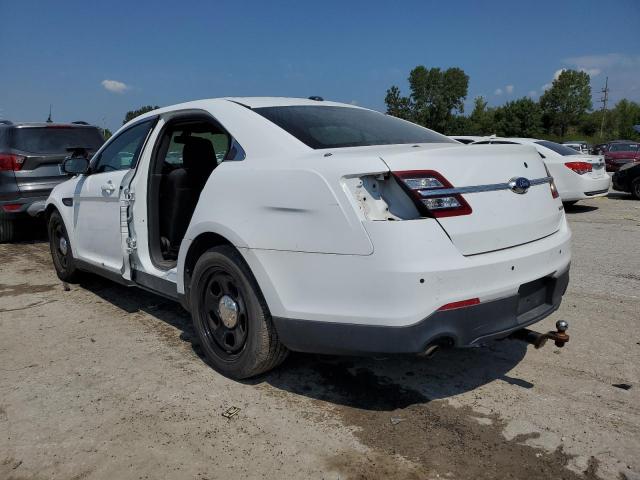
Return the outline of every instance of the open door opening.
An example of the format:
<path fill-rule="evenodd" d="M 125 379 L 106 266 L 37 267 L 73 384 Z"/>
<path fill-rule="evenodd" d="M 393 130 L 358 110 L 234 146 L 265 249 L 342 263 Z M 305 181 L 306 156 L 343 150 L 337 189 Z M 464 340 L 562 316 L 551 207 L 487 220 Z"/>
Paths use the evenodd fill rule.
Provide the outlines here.
<path fill-rule="evenodd" d="M 151 259 L 158 268 L 169 269 L 174 267 L 177 260 L 179 249 L 205 184 L 217 165 L 228 156 L 232 140 L 230 136 L 222 127 L 210 120 L 199 117 L 175 120 L 165 125 L 153 157 L 149 175 L 148 202 L 149 236 Z"/>

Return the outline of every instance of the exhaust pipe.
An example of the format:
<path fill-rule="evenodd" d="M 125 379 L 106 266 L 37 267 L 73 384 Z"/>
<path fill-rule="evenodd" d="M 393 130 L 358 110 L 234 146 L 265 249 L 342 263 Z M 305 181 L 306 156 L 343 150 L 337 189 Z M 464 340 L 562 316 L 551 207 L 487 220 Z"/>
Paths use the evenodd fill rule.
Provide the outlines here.
<path fill-rule="evenodd" d="M 550 331 L 546 333 L 540 333 L 524 328 L 514 332 L 508 337 L 531 344 L 537 349 L 541 348 L 546 344 L 547 340 L 553 340 L 555 345 L 559 348 L 562 348 L 569 340 L 569 336 L 566 332 L 568 328 L 568 322 L 561 320 L 556 323 L 556 331 Z"/>
<path fill-rule="evenodd" d="M 427 347 L 421 355 L 427 358 L 432 358 L 440 348 L 440 344 L 431 344 L 427 346 Z"/>

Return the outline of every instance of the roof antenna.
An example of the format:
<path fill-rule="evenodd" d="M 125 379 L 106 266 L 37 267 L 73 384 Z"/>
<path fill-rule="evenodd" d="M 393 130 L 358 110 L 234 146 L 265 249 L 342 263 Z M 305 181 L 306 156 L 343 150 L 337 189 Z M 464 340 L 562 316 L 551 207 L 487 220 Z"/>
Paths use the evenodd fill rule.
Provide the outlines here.
<path fill-rule="evenodd" d="M 49 115 L 47 121 L 46 119 L 46 123 L 53 123 L 51 116 L 52 116 L 52 106 L 50 103 Z"/>

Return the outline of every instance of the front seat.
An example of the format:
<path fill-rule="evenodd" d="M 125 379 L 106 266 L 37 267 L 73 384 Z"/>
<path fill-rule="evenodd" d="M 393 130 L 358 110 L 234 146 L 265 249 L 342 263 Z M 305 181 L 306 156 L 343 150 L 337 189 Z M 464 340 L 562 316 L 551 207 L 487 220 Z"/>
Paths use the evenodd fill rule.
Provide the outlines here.
<path fill-rule="evenodd" d="M 161 190 L 160 207 L 160 214 L 161 238 L 163 254 L 177 255 L 181 241 L 184 237 L 202 190 L 211 173 L 218 164 L 212 143 L 208 139 L 197 137 L 186 137 L 183 149 L 183 167 L 174 170 L 168 174 Z"/>

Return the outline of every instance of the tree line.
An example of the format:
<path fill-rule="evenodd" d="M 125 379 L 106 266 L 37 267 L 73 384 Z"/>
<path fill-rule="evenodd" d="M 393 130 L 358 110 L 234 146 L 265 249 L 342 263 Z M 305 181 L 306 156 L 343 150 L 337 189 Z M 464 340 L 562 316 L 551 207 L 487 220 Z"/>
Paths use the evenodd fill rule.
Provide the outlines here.
<path fill-rule="evenodd" d="M 388 114 L 414 122 L 448 135 L 495 135 L 509 137 L 539 137 L 557 140 L 580 139 L 596 142 L 617 139 L 629 139 L 640 140 L 640 134 L 633 129 L 634 125 L 640 124 L 640 104 L 626 99 L 621 100 L 612 108 L 604 113 L 600 110 L 593 110 L 590 77 L 586 72 L 564 69 L 537 101 L 525 96 L 496 107 L 489 107 L 485 97 L 475 97 L 473 111 L 468 115 L 464 114 L 464 101 L 467 97 L 469 77 L 461 68 L 450 68 L 446 70 L 418 66 L 410 72 L 408 80 L 410 93 L 406 97 L 395 84 L 386 91 L 385 102 Z"/>

